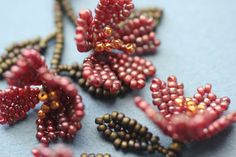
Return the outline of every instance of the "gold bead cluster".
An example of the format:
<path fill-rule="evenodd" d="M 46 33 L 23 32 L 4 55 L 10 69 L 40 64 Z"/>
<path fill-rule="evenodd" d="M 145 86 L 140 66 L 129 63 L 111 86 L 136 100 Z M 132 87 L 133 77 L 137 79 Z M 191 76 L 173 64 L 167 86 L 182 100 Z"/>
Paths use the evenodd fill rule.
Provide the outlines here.
<path fill-rule="evenodd" d="M 58 100 L 58 96 L 57 92 L 53 91 L 48 92 L 48 93 L 44 91 L 41 91 L 38 95 L 38 99 L 43 102 L 43 104 L 38 112 L 38 115 L 40 119 L 44 119 L 45 118 L 47 113 L 51 110 L 57 110 L 61 106 Z"/>

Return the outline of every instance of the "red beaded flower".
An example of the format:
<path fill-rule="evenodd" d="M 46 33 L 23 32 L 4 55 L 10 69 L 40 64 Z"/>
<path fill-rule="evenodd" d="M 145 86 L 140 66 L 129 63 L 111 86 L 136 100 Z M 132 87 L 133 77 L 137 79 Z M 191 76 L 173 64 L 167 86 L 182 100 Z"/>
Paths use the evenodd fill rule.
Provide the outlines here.
<path fill-rule="evenodd" d="M 5 74 L 6 79 L 10 85 L 15 86 L 0 92 L 0 124 L 12 124 L 25 117 L 27 112 L 37 104 L 42 101 L 41 109 L 38 112 L 38 118 L 36 122 L 37 128 L 37 137 L 39 141 L 46 144 L 59 138 L 59 137 L 65 140 L 69 140 L 73 139 L 77 131 L 81 129 L 81 124 L 80 122 L 84 114 L 84 106 L 76 88 L 67 78 L 56 75 L 56 74 L 48 69 L 44 60 L 36 50 L 25 50 L 16 65 L 12 67 L 10 71 Z M 37 88 L 34 86 L 40 86 Z"/>
<path fill-rule="evenodd" d="M 152 92 L 153 104 L 159 108 L 159 112 L 155 110 L 145 101 L 140 97 L 136 97 L 135 100 L 136 105 L 145 112 L 150 119 L 158 126 L 159 126 L 164 133 L 176 140 L 183 142 L 189 142 L 197 140 L 201 140 L 212 137 L 223 130 L 236 121 L 236 112 L 231 113 L 227 115 L 222 115 L 224 111 L 228 110 L 228 106 L 230 103 L 230 99 L 226 97 L 219 98 L 212 92 L 210 83 L 203 87 L 197 88 L 197 93 L 191 98 L 185 97 L 183 91 L 184 87 L 182 83 L 178 83 L 175 76 L 170 76 L 167 82 L 161 80 L 157 78 L 152 81 L 151 90 Z"/>
<path fill-rule="evenodd" d="M 46 146 L 42 145 L 38 147 L 33 149 L 32 152 L 33 156 L 36 157 L 72 157 L 74 156 L 72 150 L 63 145 L 58 145 L 53 149 L 52 149 L 48 147 L 44 147 Z"/>
<path fill-rule="evenodd" d="M 120 91 L 123 84 L 133 89 L 140 89 L 144 87 L 146 78 L 151 77 L 155 74 L 155 68 L 152 63 L 139 57 L 128 56 L 132 54 L 145 54 L 149 52 L 155 52 L 157 47 L 161 42 L 155 38 L 155 34 L 153 31 L 156 23 L 154 19 L 141 15 L 139 17 L 129 18 L 134 9 L 134 5 L 131 0 L 101 0 L 95 10 L 96 14 L 94 18 L 90 10 L 81 11 L 77 20 L 76 37 L 77 48 L 81 52 L 87 52 L 93 49 L 93 54 L 84 60 L 82 74 L 83 78 L 88 81 L 89 85 L 98 88 L 104 89 L 114 94 Z"/>

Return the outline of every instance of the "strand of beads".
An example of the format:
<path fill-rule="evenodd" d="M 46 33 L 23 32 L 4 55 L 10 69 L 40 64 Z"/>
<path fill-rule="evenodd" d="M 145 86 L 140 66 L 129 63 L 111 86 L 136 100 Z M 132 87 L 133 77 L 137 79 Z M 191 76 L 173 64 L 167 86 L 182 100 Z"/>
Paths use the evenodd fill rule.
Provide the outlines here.
<path fill-rule="evenodd" d="M 157 151 L 163 154 L 167 157 L 173 157 L 177 155 L 176 152 L 170 149 L 167 149 L 159 144 L 159 137 L 155 136 L 151 133 L 148 130 L 148 128 L 142 125 L 135 120 L 130 118 L 126 116 L 122 113 L 117 112 L 113 112 L 110 114 L 106 114 L 101 117 L 97 118 L 96 117 L 95 123 L 98 124 L 97 130 L 102 133 L 102 135 L 110 141 L 112 142 L 116 149 L 121 149 L 125 151 L 133 151 L 153 154 Z M 176 149 L 175 148 L 177 143 L 173 143 L 170 148 Z"/>
<path fill-rule="evenodd" d="M 87 153 L 83 153 L 83 155 L 82 153 L 80 157 L 111 157 L 111 155 L 106 153 L 106 154 L 99 153 L 97 154 L 92 153 L 88 154 Z"/>
<path fill-rule="evenodd" d="M 64 13 L 64 15 L 65 13 L 73 25 L 76 25 L 77 16 L 72 7 L 70 0 L 59 0 L 60 3 L 63 9 Z"/>
<path fill-rule="evenodd" d="M 55 42 L 56 42 L 53 55 L 51 62 L 51 68 L 55 70 L 57 70 L 62 58 L 62 54 L 64 46 L 64 30 L 63 15 L 62 8 L 60 4 L 59 0 L 56 0 L 55 3 L 54 9 L 55 11 L 55 19 L 56 35 Z"/>

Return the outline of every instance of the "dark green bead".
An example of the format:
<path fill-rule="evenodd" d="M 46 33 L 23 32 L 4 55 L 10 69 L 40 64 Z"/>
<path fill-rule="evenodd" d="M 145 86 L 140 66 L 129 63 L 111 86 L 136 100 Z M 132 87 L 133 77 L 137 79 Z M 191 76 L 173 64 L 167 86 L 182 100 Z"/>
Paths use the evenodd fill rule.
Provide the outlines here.
<path fill-rule="evenodd" d="M 120 138 L 123 139 L 124 139 L 125 135 L 125 132 L 123 131 L 121 131 L 117 133 Z"/>
<path fill-rule="evenodd" d="M 159 142 L 159 138 L 155 136 L 152 136 L 151 141 L 152 144 L 158 144 Z"/>
<path fill-rule="evenodd" d="M 95 87 L 91 86 L 88 88 L 88 92 L 92 94 L 95 92 Z"/>
<path fill-rule="evenodd" d="M 103 154 L 100 153 L 95 156 L 97 157 L 103 157 Z"/>
<path fill-rule="evenodd" d="M 127 141 L 122 141 L 121 145 L 121 149 L 126 150 L 128 148 L 128 144 Z"/>
<path fill-rule="evenodd" d="M 110 121 L 110 114 L 106 114 L 103 116 L 103 120 L 107 123 L 111 122 Z"/>
<path fill-rule="evenodd" d="M 129 122 L 128 127 L 131 131 L 137 123 L 137 121 L 133 119 L 132 118 Z"/>
<path fill-rule="evenodd" d="M 97 124 L 103 124 L 103 118 L 99 118 L 101 117 L 97 118 L 96 117 L 95 122 Z"/>
<path fill-rule="evenodd" d="M 117 133 L 116 132 L 112 132 L 110 135 L 110 140 L 113 141 L 118 137 Z"/>
<path fill-rule="evenodd" d="M 111 157 L 111 155 L 109 154 L 104 154 L 104 157 Z"/>
<path fill-rule="evenodd" d="M 80 157 L 87 157 L 87 153 L 82 153 Z"/>
<path fill-rule="evenodd" d="M 82 76 L 82 75 L 81 71 L 77 71 L 75 75 L 76 75 L 76 78 L 81 78 Z"/>
<path fill-rule="evenodd" d="M 104 132 L 104 135 L 109 138 L 112 132 L 110 129 L 106 129 Z"/>
<path fill-rule="evenodd" d="M 141 148 L 142 150 L 146 150 L 147 148 L 147 143 L 145 142 L 141 142 Z"/>
<path fill-rule="evenodd" d="M 95 95 L 99 97 L 103 95 L 103 91 L 102 88 L 97 88 L 95 92 L 97 94 Z"/>
<path fill-rule="evenodd" d="M 142 136 L 146 134 L 148 130 L 147 127 L 141 127 L 140 132 L 139 130 L 140 134 L 141 136 L 142 134 Z"/>
<path fill-rule="evenodd" d="M 103 132 L 108 128 L 104 125 L 99 125 L 97 128 L 97 129 L 99 132 Z"/>
<path fill-rule="evenodd" d="M 134 126 L 134 130 L 135 132 L 139 132 L 142 126 L 138 123 Z"/>
<path fill-rule="evenodd" d="M 123 113 L 119 113 L 117 116 L 117 120 L 120 121 L 122 121 L 125 116 Z"/>
<path fill-rule="evenodd" d="M 121 123 L 121 125 L 126 126 L 127 126 L 130 120 L 130 118 L 126 117 L 124 117 Z"/>
<path fill-rule="evenodd" d="M 87 156 L 89 157 L 95 157 L 97 156 L 93 153 L 92 153 Z"/>
<path fill-rule="evenodd" d="M 129 140 L 128 145 L 130 149 L 133 149 L 134 148 L 134 144 L 135 144 L 134 140 Z"/>
<path fill-rule="evenodd" d="M 115 140 L 113 144 L 114 144 L 114 145 L 117 149 L 121 147 L 120 146 L 122 142 L 122 140 L 118 138 L 116 139 Z"/>
<path fill-rule="evenodd" d="M 85 80 L 82 78 L 78 80 L 78 84 L 81 86 L 84 86 L 85 84 Z"/>
<path fill-rule="evenodd" d="M 118 115 L 118 112 L 115 112 L 115 111 L 111 113 L 111 116 L 112 120 L 116 120 Z"/>

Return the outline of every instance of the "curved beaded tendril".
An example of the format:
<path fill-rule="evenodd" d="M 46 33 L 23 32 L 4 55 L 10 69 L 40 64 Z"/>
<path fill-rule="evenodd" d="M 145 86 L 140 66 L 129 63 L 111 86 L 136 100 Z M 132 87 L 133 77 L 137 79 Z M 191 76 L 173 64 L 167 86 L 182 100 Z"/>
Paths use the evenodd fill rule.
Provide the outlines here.
<path fill-rule="evenodd" d="M 132 119 L 126 116 L 122 113 L 117 112 L 113 112 L 110 114 L 104 114 L 102 117 L 96 118 L 95 123 L 98 124 L 97 130 L 102 133 L 103 136 L 107 139 L 112 142 L 116 149 L 121 149 L 125 151 L 133 151 L 154 154 L 152 153 L 158 152 L 163 154 L 167 157 L 173 157 L 177 155 L 181 149 L 183 145 L 178 142 L 173 142 L 168 149 L 160 145 L 159 141 L 159 137 L 154 135 L 148 131 L 148 128 L 144 126 L 139 123 L 134 119 Z"/>

